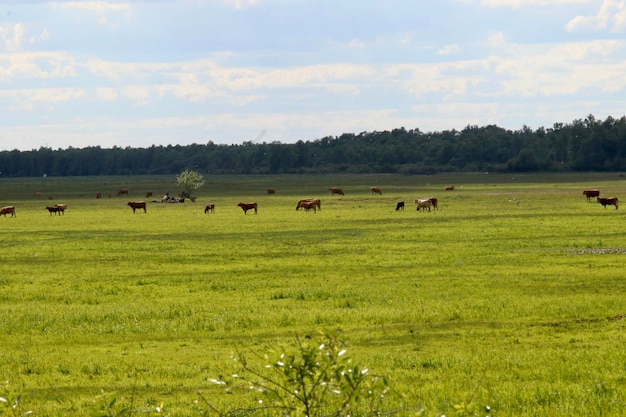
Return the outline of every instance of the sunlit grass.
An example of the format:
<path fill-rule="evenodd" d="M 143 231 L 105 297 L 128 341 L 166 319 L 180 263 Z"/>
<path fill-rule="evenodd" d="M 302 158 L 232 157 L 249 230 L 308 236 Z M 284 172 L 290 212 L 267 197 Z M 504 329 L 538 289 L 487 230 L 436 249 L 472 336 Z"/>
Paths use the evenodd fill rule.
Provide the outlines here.
<path fill-rule="evenodd" d="M 17 218 L 1 218 L 0 377 L 18 386 L 37 415 L 89 415 L 89 407 L 100 390 L 130 394 L 135 390 L 142 405 L 163 401 L 175 415 L 195 415 L 196 390 L 215 397 L 216 403 L 237 405 L 238 395 L 223 395 L 206 381 L 230 370 L 229 354 L 237 350 L 261 350 L 318 328 L 341 328 L 354 356 L 376 371 L 391 376 L 396 389 L 407 394 L 404 402 L 451 414 L 452 404 L 473 401 L 482 406 L 489 404 L 496 415 L 613 415 L 624 408 L 626 394 L 624 337 L 626 236 L 622 211 L 584 201 L 585 176 L 525 176 L 521 179 L 489 175 L 416 177 L 376 176 L 314 177 L 209 177 L 196 203 L 164 204 L 149 202 L 147 212 L 133 214 L 124 197 L 115 198 L 115 187 L 129 186 L 132 199 L 144 199 L 145 190 L 174 193 L 173 179 L 156 177 L 41 179 L 0 181 L 1 194 L 15 196 Z M 31 195 L 38 189 L 69 205 L 65 216 L 51 216 L 43 209 L 49 202 Z M 619 196 L 622 182 L 618 176 L 594 177 L 593 186 Z M 294 210 L 298 198 L 321 197 L 323 210 L 314 214 Z M 439 211 L 416 212 L 413 198 L 437 195 Z M 259 215 L 244 215 L 236 202 L 253 200 L 259 203 Z M 344 186 L 345 198 L 329 197 L 328 186 Z M 383 197 L 368 194 L 371 184 L 383 188 Z M 215 202 L 215 214 L 203 214 L 205 202 Z M 405 212 L 394 212 L 396 201 L 406 201 Z M 456 184 L 455 192 L 443 192 L 443 184 Z M 114 197 L 95 200 L 97 190 Z M 268 187 L 277 188 L 277 196 L 264 194 Z"/>

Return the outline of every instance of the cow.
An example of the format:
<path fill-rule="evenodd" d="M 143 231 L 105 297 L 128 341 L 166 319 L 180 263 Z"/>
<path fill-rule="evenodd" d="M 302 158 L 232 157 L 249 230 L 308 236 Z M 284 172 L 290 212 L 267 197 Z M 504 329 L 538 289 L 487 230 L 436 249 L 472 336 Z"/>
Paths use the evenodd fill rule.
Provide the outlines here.
<path fill-rule="evenodd" d="M 101 199 L 102 197 L 102 193 L 100 192 L 99 191 L 96 195 L 96 199 Z"/>
<path fill-rule="evenodd" d="M 380 188 L 376 187 L 371 187 L 370 190 L 372 195 L 375 194 L 382 195 L 382 192 Z"/>
<path fill-rule="evenodd" d="M 204 212 L 205 214 L 209 212 L 214 213 L 215 204 L 214 203 L 210 203 L 205 205 Z"/>
<path fill-rule="evenodd" d="M 63 214 L 64 216 L 64 211 L 66 210 L 67 206 L 67 204 L 57 204 L 54 206 L 58 208 L 58 210 L 59 214 Z"/>
<path fill-rule="evenodd" d="M 146 198 L 151 197 L 153 196 L 153 192 L 152 191 L 148 191 L 146 194 Z"/>
<path fill-rule="evenodd" d="M 429 212 L 431 211 L 432 203 L 432 201 L 430 199 L 426 198 L 424 199 L 417 199 L 416 198 L 415 203 L 417 206 L 417 211 L 420 211 L 420 209 L 424 209 L 424 211 L 427 207 Z"/>
<path fill-rule="evenodd" d="M 321 211 L 321 199 L 309 198 L 307 199 L 302 199 L 298 201 L 296 208 L 297 211 L 301 208 L 305 208 L 305 203 L 309 203 L 310 202 L 314 203 L 317 208 L 317 209 Z"/>
<path fill-rule="evenodd" d="M 345 195 L 342 189 L 340 188 L 333 187 L 329 188 L 330 195 L 335 195 L 335 194 L 344 196 Z"/>
<path fill-rule="evenodd" d="M 47 206 L 45 207 L 49 212 L 51 216 L 54 212 L 54 215 L 56 215 L 61 212 L 61 209 L 57 206 Z"/>
<path fill-rule="evenodd" d="M 404 201 L 402 201 L 397 203 L 395 211 L 404 210 L 405 205 Z"/>
<path fill-rule="evenodd" d="M 268 188 L 267 190 L 267 194 L 271 195 L 275 195 L 276 191 L 274 188 Z"/>
<path fill-rule="evenodd" d="M 11 217 L 16 217 L 15 207 L 13 206 L 5 206 L 1 208 L 0 209 L 0 215 L 4 215 L 6 219 L 6 215 L 11 213 Z"/>
<path fill-rule="evenodd" d="M 43 196 L 42 192 L 36 191 L 38 192 L 34 192 L 34 196 L 37 197 L 41 197 Z"/>
<path fill-rule="evenodd" d="M 146 202 L 144 201 L 136 201 L 138 202 L 132 201 L 128 201 L 127 205 L 131 207 L 134 214 L 136 209 L 143 209 L 145 214 L 147 212 L 146 209 Z"/>
<path fill-rule="evenodd" d="M 307 212 L 311 210 L 313 210 L 315 213 L 317 209 L 317 205 L 316 202 L 312 200 L 307 200 L 309 201 L 303 201 L 299 203 L 299 208 L 302 208 Z"/>
<path fill-rule="evenodd" d="M 129 190 L 127 189 L 119 189 L 117 193 L 118 198 L 121 195 L 129 195 Z"/>
<path fill-rule="evenodd" d="M 617 211 L 618 207 L 618 198 L 616 197 L 609 197 L 611 198 L 605 197 L 597 197 L 597 201 L 601 204 L 602 204 L 605 209 L 607 205 L 614 205 Z"/>
<path fill-rule="evenodd" d="M 247 214 L 247 211 L 253 209 L 254 209 L 255 214 L 257 214 L 257 204 L 256 202 L 252 202 L 246 203 L 240 202 L 237 204 L 240 208 L 241 207 L 244 212 L 244 214 Z"/>
<path fill-rule="evenodd" d="M 599 197 L 600 195 L 600 191 L 596 189 L 586 189 L 585 191 L 584 189 L 582 193 L 585 197 L 586 195 L 587 202 L 590 202 L 593 197 Z"/>
<path fill-rule="evenodd" d="M 455 189 L 454 185 L 450 185 L 452 186 L 446 186 L 444 189 L 444 191 L 454 191 Z"/>
<path fill-rule="evenodd" d="M 438 201 L 436 197 L 429 197 L 430 201 L 431 199 L 433 209 L 438 210 Z"/>

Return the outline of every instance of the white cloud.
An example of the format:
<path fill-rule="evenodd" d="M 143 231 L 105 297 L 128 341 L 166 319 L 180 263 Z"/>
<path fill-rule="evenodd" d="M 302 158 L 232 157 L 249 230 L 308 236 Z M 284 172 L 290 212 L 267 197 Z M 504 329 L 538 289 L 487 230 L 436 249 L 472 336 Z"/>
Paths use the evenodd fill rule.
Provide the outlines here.
<path fill-rule="evenodd" d="M 0 39 L 2 42 L 2 49 L 11 52 L 19 50 L 22 46 L 22 42 L 26 33 L 25 27 L 22 23 L 5 24 L 0 27 Z"/>
<path fill-rule="evenodd" d="M 620 32 L 626 30 L 626 1 L 622 0 L 604 0 L 600 8 L 596 14 L 592 15 L 579 15 L 570 20 L 566 25 L 566 29 L 571 32 L 578 31 L 600 31 L 607 30 L 613 32 Z"/>

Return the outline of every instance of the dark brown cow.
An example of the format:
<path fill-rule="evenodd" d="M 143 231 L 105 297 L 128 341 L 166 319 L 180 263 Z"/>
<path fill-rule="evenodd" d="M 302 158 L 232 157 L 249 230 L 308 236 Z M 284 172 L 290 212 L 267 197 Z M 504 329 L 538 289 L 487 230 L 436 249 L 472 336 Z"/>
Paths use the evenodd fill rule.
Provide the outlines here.
<path fill-rule="evenodd" d="M 317 207 L 317 209 L 321 211 L 321 199 L 309 198 L 307 199 L 303 199 L 299 200 L 295 210 L 299 210 L 301 208 L 305 208 L 304 204 L 311 202 Z"/>
<path fill-rule="evenodd" d="M 60 214 L 61 210 L 58 206 L 47 206 L 45 207 L 49 212 L 51 216 L 54 212 L 54 215 Z"/>
<path fill-rule="evenodd" d="M 119 189 L 117 193 L 118 198 L 121 195 L 129 195 L 129 190 L 127 189 Z"/>
<path fill-rule="evenodd" d="M 433 209 L 438 210 L 438 201 L 436 197 L 429 197 L 430 201 L 431 199 Z"/>
<path fill-rule="evenodd" d="M 143 209 L 145 214 L 147 212 L 146 209 L 146 202 L 144 201 L 138 201 L 136 202 L 134 201 L 130 201 L 126 204 L 132 208 L 134 214 L 136 209 Z"/>
<path fill-rule="evenodd" d="M 257 204 L 256 202 L 252 202 L 246 203 L 241 202 L 237 204 L 239 205 L 237 206 L 241 207 L 244 212 L 244 214 L 247 214 L 247 211 L 253 209 L 254 209 L 255 214 L 257 214 Z"/>
<path fill-rule="evenodd" d="M 276 191 L 274 188 L 271 188 L 267 189 L 267 194 L 272 195 L 273 195 L 277 192 Z"/>
<path fill-rule="evenodd" d="M 371 187 L 370 190 L 372 195 L 375 194 L 382 195 L 382 192 L 380 188 L 378 187 Z"/>
<path fill-rule="evenodd" d="M 42 197 L 42 195 L 43 197 L 42 192 L 34 192 L 34 196 L 38 197 Z"/>
<path fill-rule="evenodd" d="M 1 208 L 0 209 L 0 215 L 4 215 L 6 217 L 7 214 L 11 214 L 11 217 L 16 217 L 15 208 L 14 206 L 5 206 Z"/>
<path fill-rule="evenodd" d="M 205 214 L 209 212 L 214 213 L 215 204 L 213 203 L 208 203 L 210 204 L 206 204 L 205 207 L 204 212 Z"/>
<path fill-rule="evenodd" d="M 617 211 L 618 207 L 618 198 L 616 197 L 609 197 L 611 198 L 603 197 L 597 197 L 597 201 L 601 204 L 602 204 L 605 209 L 607 205 L 614 205 Z"/>
<path fill-rule="evenodd" d="M 96 195 L 96 199 L 101 199 L 102 197 L 102 193 L 100 192 L 99 191 Z"/>
<path fill-rule="evenodd" d="M 447 186 L 443 189 L 446 191 L 454 191 L 455 189 L 455 188 L 452 184 L 451 186 Z"/>
<path fill-rule="evenodd" d="M 146 194 L 146 198 L 153 196 L 153 192 L 152 191 L 148 191 Z"/>
<path fill-rule="evenodd" d="M 583 190 L 582 194 L 585 196 L 586 196 L 587 202 L 590 202 L 592 198 L 601 196 L 600 195 L 600 191 L 596 189 L 586 189 L 588 190 Z"/>
<path fill-rule="evenodd" d="M 335 194 L 344 196 L 345 195 L 342 189 L 340 188 L 333 187 L 328 189 L 331 195 L 335 195 Z"/>

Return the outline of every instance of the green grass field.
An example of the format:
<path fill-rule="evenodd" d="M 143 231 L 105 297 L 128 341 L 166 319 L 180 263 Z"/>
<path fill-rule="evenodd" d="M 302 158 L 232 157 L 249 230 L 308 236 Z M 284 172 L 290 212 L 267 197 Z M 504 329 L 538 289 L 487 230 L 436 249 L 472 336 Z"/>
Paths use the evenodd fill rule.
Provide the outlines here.
<path fill-rule="evenodd" d="M 97 406 L 101 392 L 114 393 L 119 404 L 132 405 L 133 414 L 197 415 L 206 409 L 197 392 L 222 409 L 240 407 L 252 400 L 249 392 L 234 390 L 228 393 L 209 381 L 238 370 L 230 355 L 242 351 L 250 356 L 320 329 L 339 329 L 354 360 L 377 373 L 389 376 L 394 390 L 404 396 L 389 398 L 389 409 L 407 415 L 423 406 L 429 415 L 474 415 L 507 416 L 619 416 L 626 410 L 626 210 L 585 202 L 583 188 L 599 188 L 603 194 L 626 198 L 626 179 L 618 174 L 560 174 L 556 175 L 453 174 L 430 176 L 395 176 L 391 175 L 207 177 L 195 203 L 171 204 L 151 203 L 160 193 L 178 193 L 175 177 L 0 178 L 0 205 L 16 205 L 16 217 L 0 217 L 0 397 L 22 394 L 17 410 L 39 416 L 89 416 Z M 130 197 L 114 196 L 120 186 L 131 189 L 130 200 L 144 200 L 146 191 L 153 191 L 145 214 L 125 206 Z M 439 211 L 416 212 L 414 198 L 438 196 Z M 322 212 L 295 211 L 298 199 L 321 197 Z M 69 204 L 64 216 L 49 215 L 44 206 L 55 203 Z M 244 215 L 238 201 L 257 201 L 260 213 Z M 329 197 L 328 187 L 343 187 L 345 197 Z M 215 202 L 215 214 L 203 214 L 207 202 Z M 383 196 L 370 195 L 369 186 L 381 186 Z M 397 200 L 407 202 L 404 212 L 394 211 Z M 454 184 L 457 190 L 444 193 L 443 186 Z M 269 187 L 277 188 L 275 197 L 265 194 Z"/>

